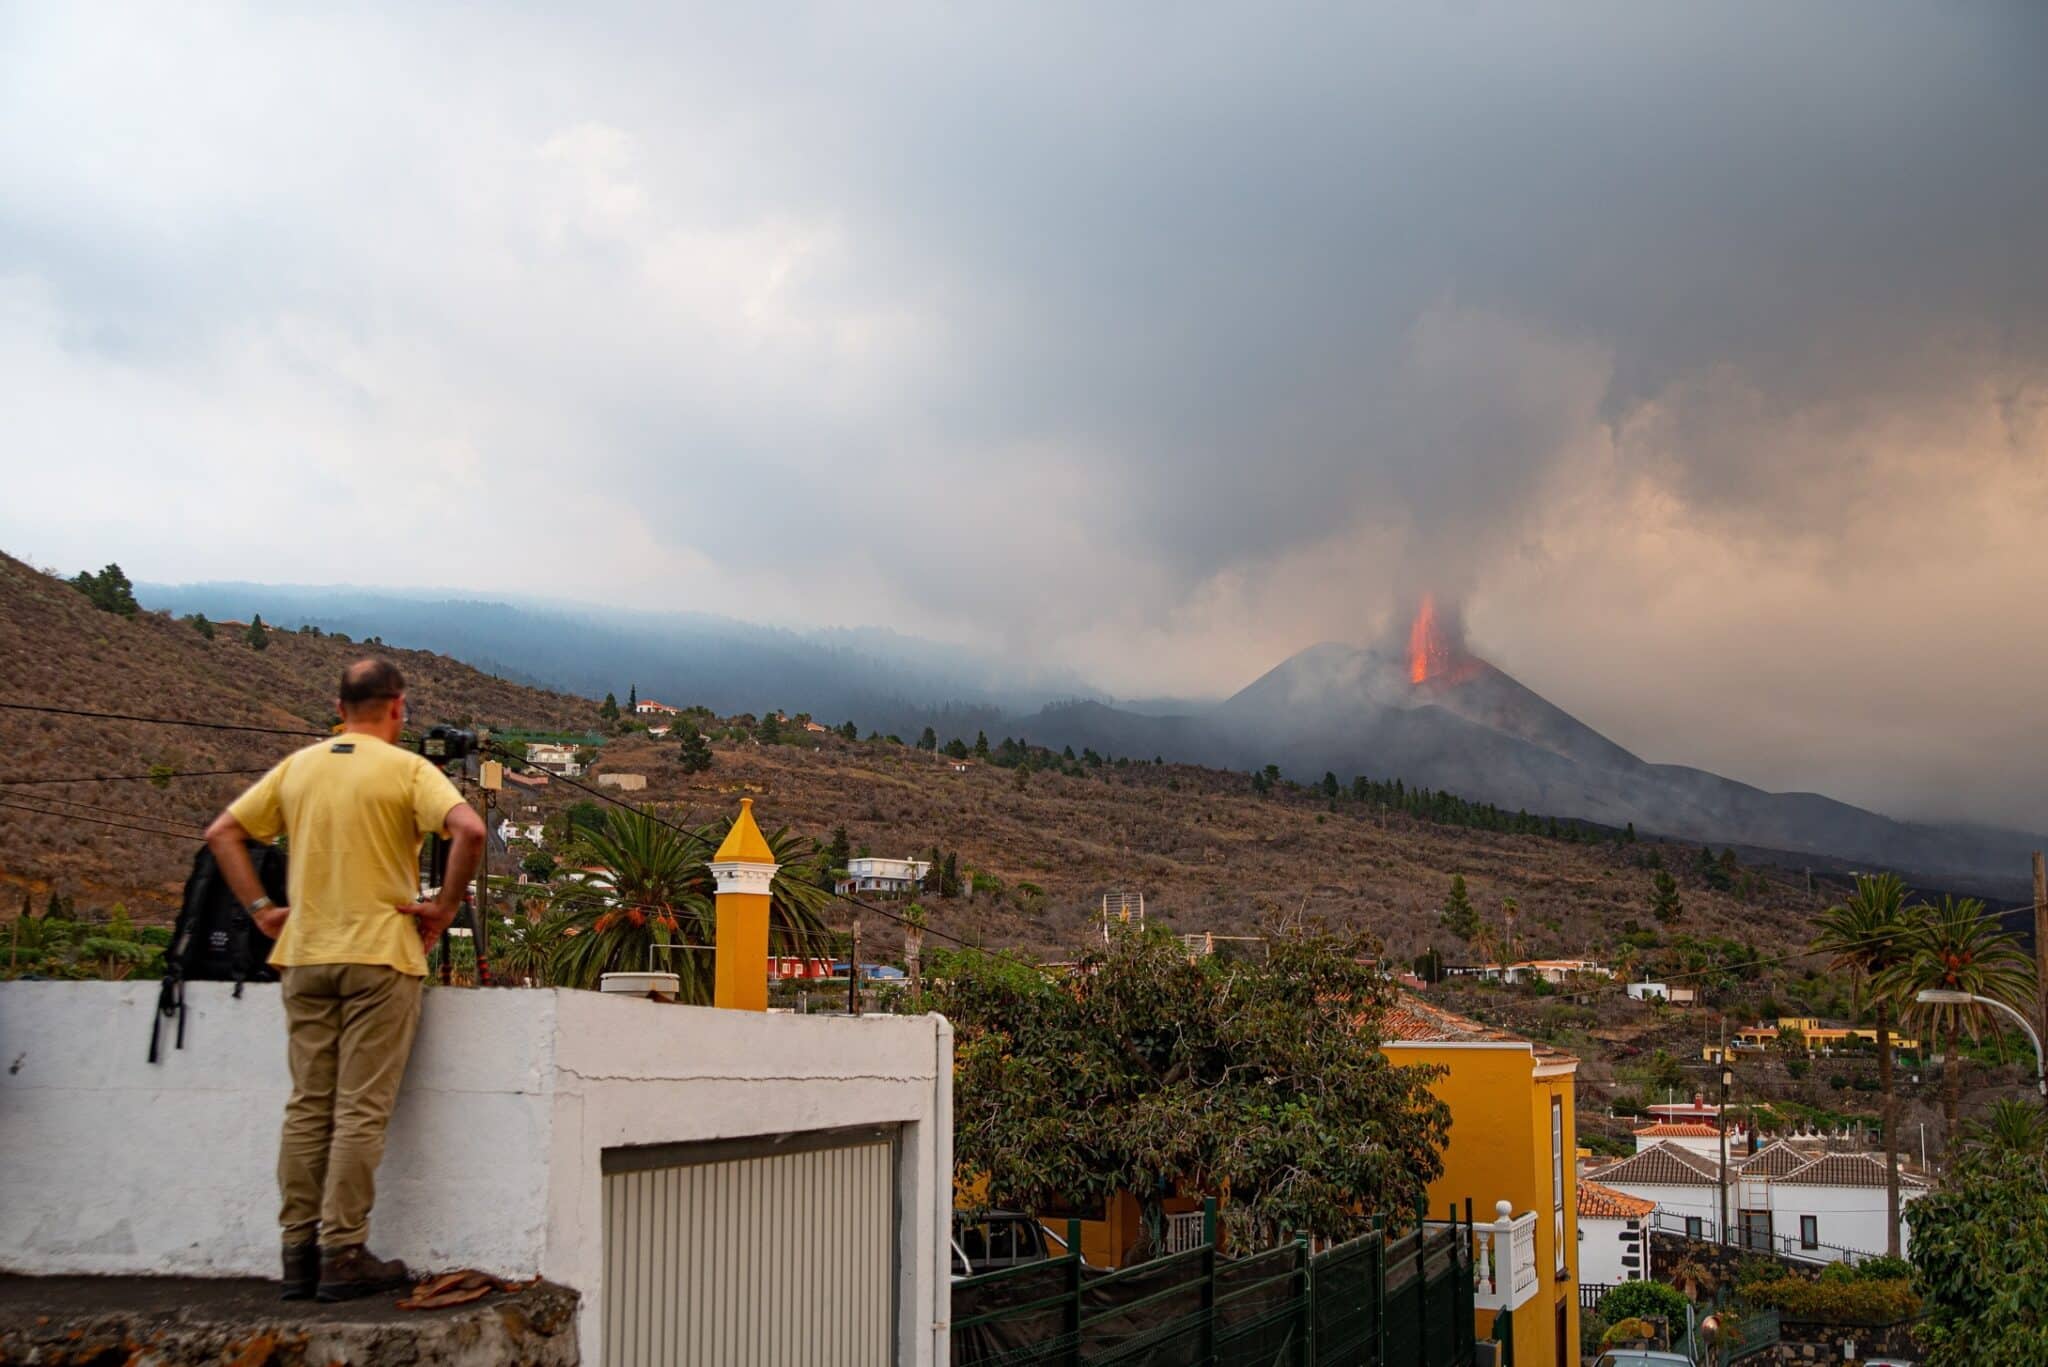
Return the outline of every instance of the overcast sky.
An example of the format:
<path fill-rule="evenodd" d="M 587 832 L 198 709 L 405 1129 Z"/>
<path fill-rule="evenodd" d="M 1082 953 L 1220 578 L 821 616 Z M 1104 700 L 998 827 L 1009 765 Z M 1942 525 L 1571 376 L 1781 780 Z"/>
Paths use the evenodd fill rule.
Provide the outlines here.
<path fill-rule="evenodd" d="M 2048 535 L 2048 6 L 1849 4 L 1254 6 L 947 5 L 349 8 L 0 5 L 0 548 L 69 570 L 117 558 L 136 578 L 428 585 L 717 611 L 783 623 L 878 623 L 1070 666 L 1121 693 L 1223 693 L 1318 639 L 1369 640 L 1421 588 L 1462 601 L 1476 649 L 1639 753 L 1882 806 L 2048 828 Z"/>

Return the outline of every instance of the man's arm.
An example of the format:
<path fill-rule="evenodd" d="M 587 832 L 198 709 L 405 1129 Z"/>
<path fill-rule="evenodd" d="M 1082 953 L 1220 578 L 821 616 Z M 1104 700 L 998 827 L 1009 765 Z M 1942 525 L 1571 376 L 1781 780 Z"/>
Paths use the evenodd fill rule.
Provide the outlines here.
<path fill-rule="evenodd" d="M 446 813 L 445 827 L 451 842 L 445 879 L 434 900 L 398 907 L 400 913 L 416 916 L 425 950 L 431 952 L 441 935 L 454 920 L 466 891 L 481 862 L 486 832 L 482 819 L 466 802 L 459 802 Z"/>
<path fill-rule="evenodd" d="M 245 846 L 251 835 L 233 814 L 224 810 L 212 821 L 205 834 L 205 840 L 230 888 L 241 903 L 247 907 L 268 896 Z M 276 938 L 289 914 L 289 907 L 272 905 L 252 913 L 253 922 L 267 937 Z"/>

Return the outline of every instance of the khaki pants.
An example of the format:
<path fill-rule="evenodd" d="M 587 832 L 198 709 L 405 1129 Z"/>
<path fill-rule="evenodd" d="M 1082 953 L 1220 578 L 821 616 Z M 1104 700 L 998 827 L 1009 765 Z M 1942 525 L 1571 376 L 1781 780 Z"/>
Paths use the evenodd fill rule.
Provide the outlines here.
<path fill-rule="evenodd" d="M 278 1168 L 284 1243 L 298 1245 L 318 1234 L 322 1247 L 339 1248 L 365 1243 L 385 1133 L 415 1037 L 424 980 L 378 965 L 335 964 L 288 967 L 281 971 L 293 1094 L 286 1108 Z"/>

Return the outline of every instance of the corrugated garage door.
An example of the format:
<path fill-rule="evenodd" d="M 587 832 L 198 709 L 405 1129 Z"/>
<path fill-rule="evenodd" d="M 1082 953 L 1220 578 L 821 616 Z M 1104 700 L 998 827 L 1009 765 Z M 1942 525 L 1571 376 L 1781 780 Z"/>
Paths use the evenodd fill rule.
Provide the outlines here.
<path fill-rule="evenodd" d="M 893 1360 L 896 1296 L 896 1127 L 867 1127 L 726 1141 L 607 1150 L 602 1156 L 604 1229 L 603 1352 L 606 1367 L 675 1367 L 679 1364 L 884 1367 Z"/>

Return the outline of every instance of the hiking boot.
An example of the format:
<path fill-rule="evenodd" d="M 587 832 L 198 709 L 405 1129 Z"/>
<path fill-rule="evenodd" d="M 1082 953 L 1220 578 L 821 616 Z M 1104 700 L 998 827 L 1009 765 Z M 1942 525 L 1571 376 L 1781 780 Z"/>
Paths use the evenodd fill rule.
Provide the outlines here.
<path fill-rule="evenodd" d="M 316 1299 L 322 1302 L 338 1302 L 388 1292 L 409 1286 L 414 1279 L 402 1261 L 377 1259 L 363 1244 L 321 1250 Z"/>
<path fill-rule="evenodd" d="M 301 1244 L 283 1244 L 282 1252 L 281 1300 L 310 1300 L 315 1294 L 320 1278 L 320 1251 L 316 1241 L 309 1240 Z"/>

